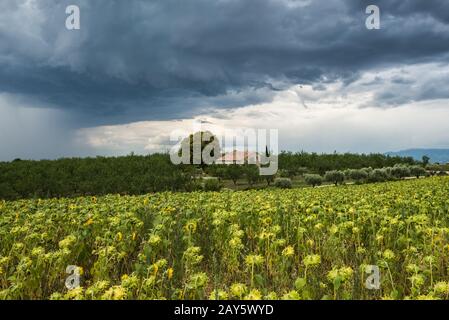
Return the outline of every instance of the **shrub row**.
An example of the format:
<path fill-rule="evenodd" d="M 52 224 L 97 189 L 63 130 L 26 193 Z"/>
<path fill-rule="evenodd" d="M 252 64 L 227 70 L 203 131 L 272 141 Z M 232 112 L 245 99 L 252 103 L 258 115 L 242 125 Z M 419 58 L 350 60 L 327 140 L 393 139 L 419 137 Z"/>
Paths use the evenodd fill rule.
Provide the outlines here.
<path fill-rule="evenodd" d="M 334 170 L 326 172 L 323 176 L 316 174 L 305 174 L 305 182 L 313 187 L 321 185 L 324 181 L 333 183 L 336 185 L 340 184 L 347 180 L 353 181 L 357 183 L 370 182 L 381 182 L 400 179 L 408 177 L 419 177 L 427 175 L 427 171 L 421 166 L 416 165 L 412 166 L 400 165 L 396 165 L 392 167 L 372 169 L 374 168 L 350 169 L 342 171 Z"/>

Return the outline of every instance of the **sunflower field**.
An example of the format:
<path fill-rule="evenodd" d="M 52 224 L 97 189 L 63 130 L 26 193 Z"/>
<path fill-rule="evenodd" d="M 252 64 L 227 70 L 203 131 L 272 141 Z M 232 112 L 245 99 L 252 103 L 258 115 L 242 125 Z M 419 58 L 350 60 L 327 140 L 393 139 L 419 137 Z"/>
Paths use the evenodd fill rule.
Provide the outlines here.
<path fill-rule="evenodd" d="M 448 299 L 449 292 L 449 178 L 437 177 L 376 184 L 282 190 L 202 192 L 186 193 L 160 193 L 141 196 L 110 196 L 67 199 L 0 201 L 0 299 L 305 299 Z M 378 288 L 366 288 L 367 266 L 377 266 L 380 275 Z M 67 269 L 73 265 L 80 283 L 75 287 L 67 287 L 67 278 L 73 276 Z"/>

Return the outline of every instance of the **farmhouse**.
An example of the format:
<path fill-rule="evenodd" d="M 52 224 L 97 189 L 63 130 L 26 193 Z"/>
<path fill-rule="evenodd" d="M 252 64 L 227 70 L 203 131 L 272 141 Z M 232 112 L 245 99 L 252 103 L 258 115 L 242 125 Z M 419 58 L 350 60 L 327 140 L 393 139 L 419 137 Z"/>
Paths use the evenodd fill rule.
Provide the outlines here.
<path fill-rule="evenodd" d="M 234 164 L 254 164 L 259 165 L 260 163 L 260 156 L 257 152 L 243 151 L 239 151 L 235 150 L 231 152 L 229 152 L 224 154 L 215 161 L 216 164 L 227 164 L 225 165 Z"/>

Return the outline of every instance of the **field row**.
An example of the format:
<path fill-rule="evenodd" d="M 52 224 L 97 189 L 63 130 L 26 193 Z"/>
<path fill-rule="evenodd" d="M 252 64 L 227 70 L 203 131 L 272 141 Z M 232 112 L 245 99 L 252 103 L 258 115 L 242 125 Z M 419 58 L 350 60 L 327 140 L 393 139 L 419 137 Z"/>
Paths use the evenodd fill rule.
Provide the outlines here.
<path fill-rule="evenodd" d="M 316 189 L 271 190 L 236 192 L 161 193 L 142 196 L 111 196 L 53 200 L 23 200 L 12 202 L 0 202 L 0 299 L 261 299 L 416 299 L 447 298 L 449 293 L 448 272 L 449 258 L 449 180 L 446 176 L 425 179 Z M 379 286 L 367 287 L 368 270 L 379 270 Z"/>

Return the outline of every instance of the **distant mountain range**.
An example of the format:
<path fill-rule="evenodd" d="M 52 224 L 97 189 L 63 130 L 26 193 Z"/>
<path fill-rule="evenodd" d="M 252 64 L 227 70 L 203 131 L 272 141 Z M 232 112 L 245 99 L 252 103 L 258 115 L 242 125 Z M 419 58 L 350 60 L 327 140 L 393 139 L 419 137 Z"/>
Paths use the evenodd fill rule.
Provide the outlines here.
<path fill-rule="evenodd" d="M 431 159 L 430 162 L 435 163 L 449 163 L 449 149 L 426 149 L 410 149 L 394 152 L 386 152 L 387 155 L 395 156 L 412 157 L 416 160 L 421 160 L 424 155 L 428 156 Z"/>

